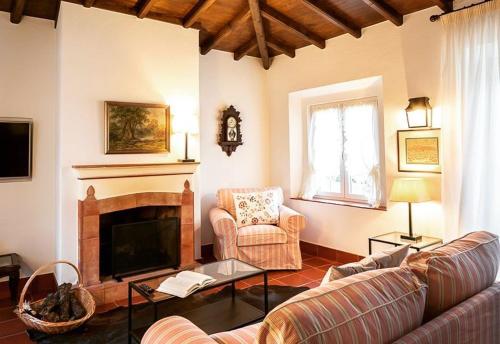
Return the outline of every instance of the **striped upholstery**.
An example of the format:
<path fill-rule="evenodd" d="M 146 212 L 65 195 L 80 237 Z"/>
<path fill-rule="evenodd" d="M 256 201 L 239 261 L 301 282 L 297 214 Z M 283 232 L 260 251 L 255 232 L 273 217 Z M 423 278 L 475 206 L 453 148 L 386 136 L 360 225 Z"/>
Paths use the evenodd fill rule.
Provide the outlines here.
<path fill-rule="evenodd" d="M 217 192 L 218 208 L 210 210 L 210 219 L 216 236 L 214 242 L 214 256 L 220 260 L 232 258 L 236 258 L 264 269 L 302 269 L 302 261 L 299 244 L 299 234 L 305 227 L 305 217 L 298 213 L 282 205 L 283 199 L 283 194 L 280 188 L 254 188 L 250 189 L 222 189 Z M 235 221 L 234 207 L 232 192 L 255 192 L 264 190 L 274 190 L 279 207 L 280 215 L 278 226 L 273 230 L 268 227 L 260 226 L 256 228 L 248 227 L 238 228 Z"/>
<path fill-rule="evenodd" d="M 296 250 L 289 250 L 289 244 L 274 244 L 272 245 L 248 246 L 238 247 L 238 259 L 239 259 L 248 263 L 266 270 L 297 270 L 302 268 L 302 261 L 298 244 Z"/>
<path fill-rule="evenodd" d="M 249 246 L 260 245 L 279 244 L 283 244 L 287 242 L 287 235 L 285 231 L 278 227 L 273 225 L 256 225 L 252 226 L 248 226 L 238 229 L 237 244 L 239 246 Z"/>
<path fill-rule="evenodd" d="M 480 232 L 473 232 L 431 251 L 415 253 L 407 257 L 401 266 L 407 266 L 425 283 L 429 286 L 425 316 L 426 321 L 431 319 L 462 301 L 491 286 L 495 280 L 499 267 L 500 247 L 497 235 L 482 231 Z"/>
<path fill-rule="evenodd" d="M 141 340 L 141 344 L 217 344 L 217 342 L 212 339 L 204 332 L 188 320 L 184 318 L 176 316 L 172 316 L 158 321 L 149 328 Z"/>
<path fill-rule="evenodd" d="M 235 221 L 227 211 L 218 208 L 214 208 L 210 210 L 209 216 L 215 233 L 214 252 L 215 256 L 220 260 L 222 259 L 237 258 L 237 229 Z"/>
<path fill-rule="evenodd" d="M 266 317 L 258 333 L 256 343 L 262 344 L 289 343 L 390 343 L 420 326 L 423 317 L 427 287 L 423 284 L 407 269 L 391 268 L 360 273 L 299 294 L 276 308 Z"/>
<path fill-rule="evenodd" d="M 236 214 L 234 202 L 233 197 L 233 193 L 242 193 L 257 192 L 271 190 L 275 193 L 275 200 L 278 205 L 283 204 L 283 193 L 280 187 L 268 187 L 266 188 L 242 188 L 222 189 L 218 190 L 217 195 L 217 207 L 225 210 L 230 213 L 233 218 L 236 219 Z"/>
<path fill-rule="evenodd" d="M 500 282 L 497 283 L 457 305 L 434 319 L 395 342 L 395 344 L 464 344 L 468 343 L 481 344 L 487 344 L 500 343 Z"/>
<path fill-rule="evenodd" d="M 258 324 L 251 325 L 238 329 L 232 331 L 219 333 L 211 335 L 210 337 L 220 344 L 250 344 L 254 343 L 258 330 L 262 323 L 256 323 Z"/>

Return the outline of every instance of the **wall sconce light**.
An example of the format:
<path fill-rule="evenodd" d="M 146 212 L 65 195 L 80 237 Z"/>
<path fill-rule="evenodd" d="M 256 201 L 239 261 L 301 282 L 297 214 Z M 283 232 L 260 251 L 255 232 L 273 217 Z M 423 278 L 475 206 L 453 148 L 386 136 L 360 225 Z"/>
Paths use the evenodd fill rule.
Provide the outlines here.
<path fill-rule="evenodd" d="M 408 126 L 410 128 L 423 128 L 432 126 L 432 108 L 429 102 L 429 97 L 420 97 L 418 98 L 413 98 L 409 99 L 409 104 L 405 111 L 406 111 Z"/>

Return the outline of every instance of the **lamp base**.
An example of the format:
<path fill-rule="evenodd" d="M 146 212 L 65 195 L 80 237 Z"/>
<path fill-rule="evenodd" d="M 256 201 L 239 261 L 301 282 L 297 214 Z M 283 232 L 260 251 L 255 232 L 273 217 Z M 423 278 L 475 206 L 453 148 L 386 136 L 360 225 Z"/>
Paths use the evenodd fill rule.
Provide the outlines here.
<path fill-rule="evenodd" d="M 402 240 L 406 240 L 416 242 L 418 242 L 422 241 L 422 236 L 420 235 L 416 236 L 404 235 L 403 234 L 400 236 Z"/>
<path fill-rule="evenodd" d="M 188 163 L 193 162 L 195 162 L 195 159 L 178 159 L 178 162 Z"/>

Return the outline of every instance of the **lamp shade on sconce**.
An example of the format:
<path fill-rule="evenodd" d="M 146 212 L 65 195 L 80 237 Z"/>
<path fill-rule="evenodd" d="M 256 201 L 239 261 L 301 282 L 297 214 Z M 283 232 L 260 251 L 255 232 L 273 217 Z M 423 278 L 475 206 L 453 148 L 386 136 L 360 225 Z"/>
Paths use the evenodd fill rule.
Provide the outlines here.
<path fill-rule="evenodd" d="M 424 202 L 432 200 L 431 199 L 426 181 L 422 178 L 399 178 L 394 180 L 390 196 L 390 200 L 394 202 L 400 202 L 417 203 Z"/>
<path fill-rule="evenodd" d="M 413 98 L 409 99 L 409 104 L 405 111 L 406 111 L 407 120 L 409 128 L 423 128 L 432 126 L 432 108 L 429 101 L 429 97 L 420 97 L 418 98 Z"/>

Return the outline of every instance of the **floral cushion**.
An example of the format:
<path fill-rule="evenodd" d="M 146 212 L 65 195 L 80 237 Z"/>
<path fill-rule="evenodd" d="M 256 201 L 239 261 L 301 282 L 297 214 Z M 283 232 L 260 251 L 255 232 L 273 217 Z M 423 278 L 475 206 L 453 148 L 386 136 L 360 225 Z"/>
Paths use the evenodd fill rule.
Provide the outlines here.
<path fill-rule="evenodd" d="M 237 226 L 242 227 L 251 225 L 268 224 L 278 224 L 279 220 L 279 208 L 275 201 L 274 194 L 272 191 L 263 191 L 261 192 L 239 193 L 233 193 L 233 197 L 236 213 Z"/>

